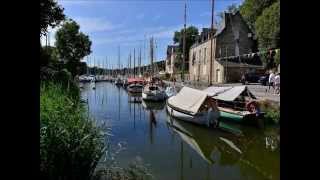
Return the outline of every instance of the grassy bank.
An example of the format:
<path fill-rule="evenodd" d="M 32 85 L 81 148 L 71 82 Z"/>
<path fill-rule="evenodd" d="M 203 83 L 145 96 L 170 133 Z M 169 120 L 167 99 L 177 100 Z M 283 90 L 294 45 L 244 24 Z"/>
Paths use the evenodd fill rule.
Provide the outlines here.
<path fill-rule="evenodd" d="M 265 116 L 266 122 L 274 124 L 279 124 L 280 120 L 280 107 L 277 105 L 268 100 L 262 100 L 264 101 L 260 101 L 261 110 L 266 113 Z"/>
<path fill-rule="evenodd" d="M 102 129 L 98 128 L 92 121 L 88 119 L 84 107 L 82 106 L 78 97 L 74 96 L 76 89 L 52 83 L 42 83 L 40 91 L 40 154 L 41 158 L 40 165 L 40 172 L 42 177 L 46 179 L 90 179 L 99 160 L 104 151 L 105 141 Z"/>

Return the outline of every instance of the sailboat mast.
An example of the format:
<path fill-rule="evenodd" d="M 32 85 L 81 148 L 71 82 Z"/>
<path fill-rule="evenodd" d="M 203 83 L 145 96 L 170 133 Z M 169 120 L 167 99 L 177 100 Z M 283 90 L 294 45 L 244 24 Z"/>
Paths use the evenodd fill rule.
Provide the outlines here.
<path fill-rule="evenodd" d="M 135 47 L 134 50 L 134 60 L 133 71 L 134 75 L 133 75 L 135 78 Z"/>
<path fill-rule="evenodd" d="M 151 74 L 153 75 L 154 72 L 153 67 L 153 57 L 154 59 L 153 54 L 154 53 L 153 50 L 154 50 L 153 47 L 153 37 L 151 37 L 150 42 L 150 57 L 151 65 L 150 63 L 151 69 Z"/>

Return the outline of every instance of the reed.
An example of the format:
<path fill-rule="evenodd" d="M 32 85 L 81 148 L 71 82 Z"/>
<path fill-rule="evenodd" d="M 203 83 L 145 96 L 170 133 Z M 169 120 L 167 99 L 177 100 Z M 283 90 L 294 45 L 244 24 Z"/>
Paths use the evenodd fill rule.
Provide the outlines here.
<path fill-rule="evenodd" d="M 71 90 L 62 85 L 46 82 L 41 84 L 40 91 L 40 172 L 43 179 L 91 179 L 98 162 L 105 151 L 105 147 L 106 137 L 102 128 L 97 126 L 95 123 L 86 116 L 86 111 L 78 98 L 71 95 L 73 90 Z"/>

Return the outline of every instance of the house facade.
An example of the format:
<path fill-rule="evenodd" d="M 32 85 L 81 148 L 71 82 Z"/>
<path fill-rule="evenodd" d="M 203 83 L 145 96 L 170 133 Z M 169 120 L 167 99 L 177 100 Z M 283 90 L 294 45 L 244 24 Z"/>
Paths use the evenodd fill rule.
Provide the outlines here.
<path fill-rule="evenodd" d="M 198 40 L 190 49 L 189 58 L 190 58 L 189 69 L 190 80 L 196 81 L 200 81 L 209 83 L 210 79 L 210 66 L 211 40 L 212 42 L 212 51 L 213 49 L 212 58 L 212 82 L 215 83 L 238 82 L 241 78 L 242 73 L 262 68 L 262 61 L 256 57 L 246 60 L 241 59 L 240 55 L 252 53 L 256 51 L 254 36 L 252 32 L 238 11 L 234 13 L 224 13 L 224 17 L 218 30 L 213 30 L 213 37 L 210 37 L 210 33 L 211 29 L 207 28 L 203 29 Z M 235 57 L 232 59 L 229 57 Z"/>
<path fill-rule="evenodd" d="M 174 69 L 174 65 L 177 57 L 178 45 L 168 45 L 167 50 L 167 56 L 165 62 L 165 72 L 170 74 L 171 76 L 173 73 Z"/>

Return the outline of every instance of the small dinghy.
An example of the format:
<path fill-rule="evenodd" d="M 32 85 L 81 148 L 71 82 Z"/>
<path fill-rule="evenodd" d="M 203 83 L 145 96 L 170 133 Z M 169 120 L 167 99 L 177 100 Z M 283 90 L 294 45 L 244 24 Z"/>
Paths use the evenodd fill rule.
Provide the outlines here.
<path fill-rule="evenodd" d="M 218 108 L 215 104 L 215 101 L 207 95 L 207 93 L 202 91 L 187 87 L 183 87 L 178 94 L 171 97 L 167 100 L 167 110 L 170 116 L 172 116 L 178 119 L 198 124 L 207 125 L 207 126 L 214 125 L 218 125 L 218 119 L 220 115 Z"/>

